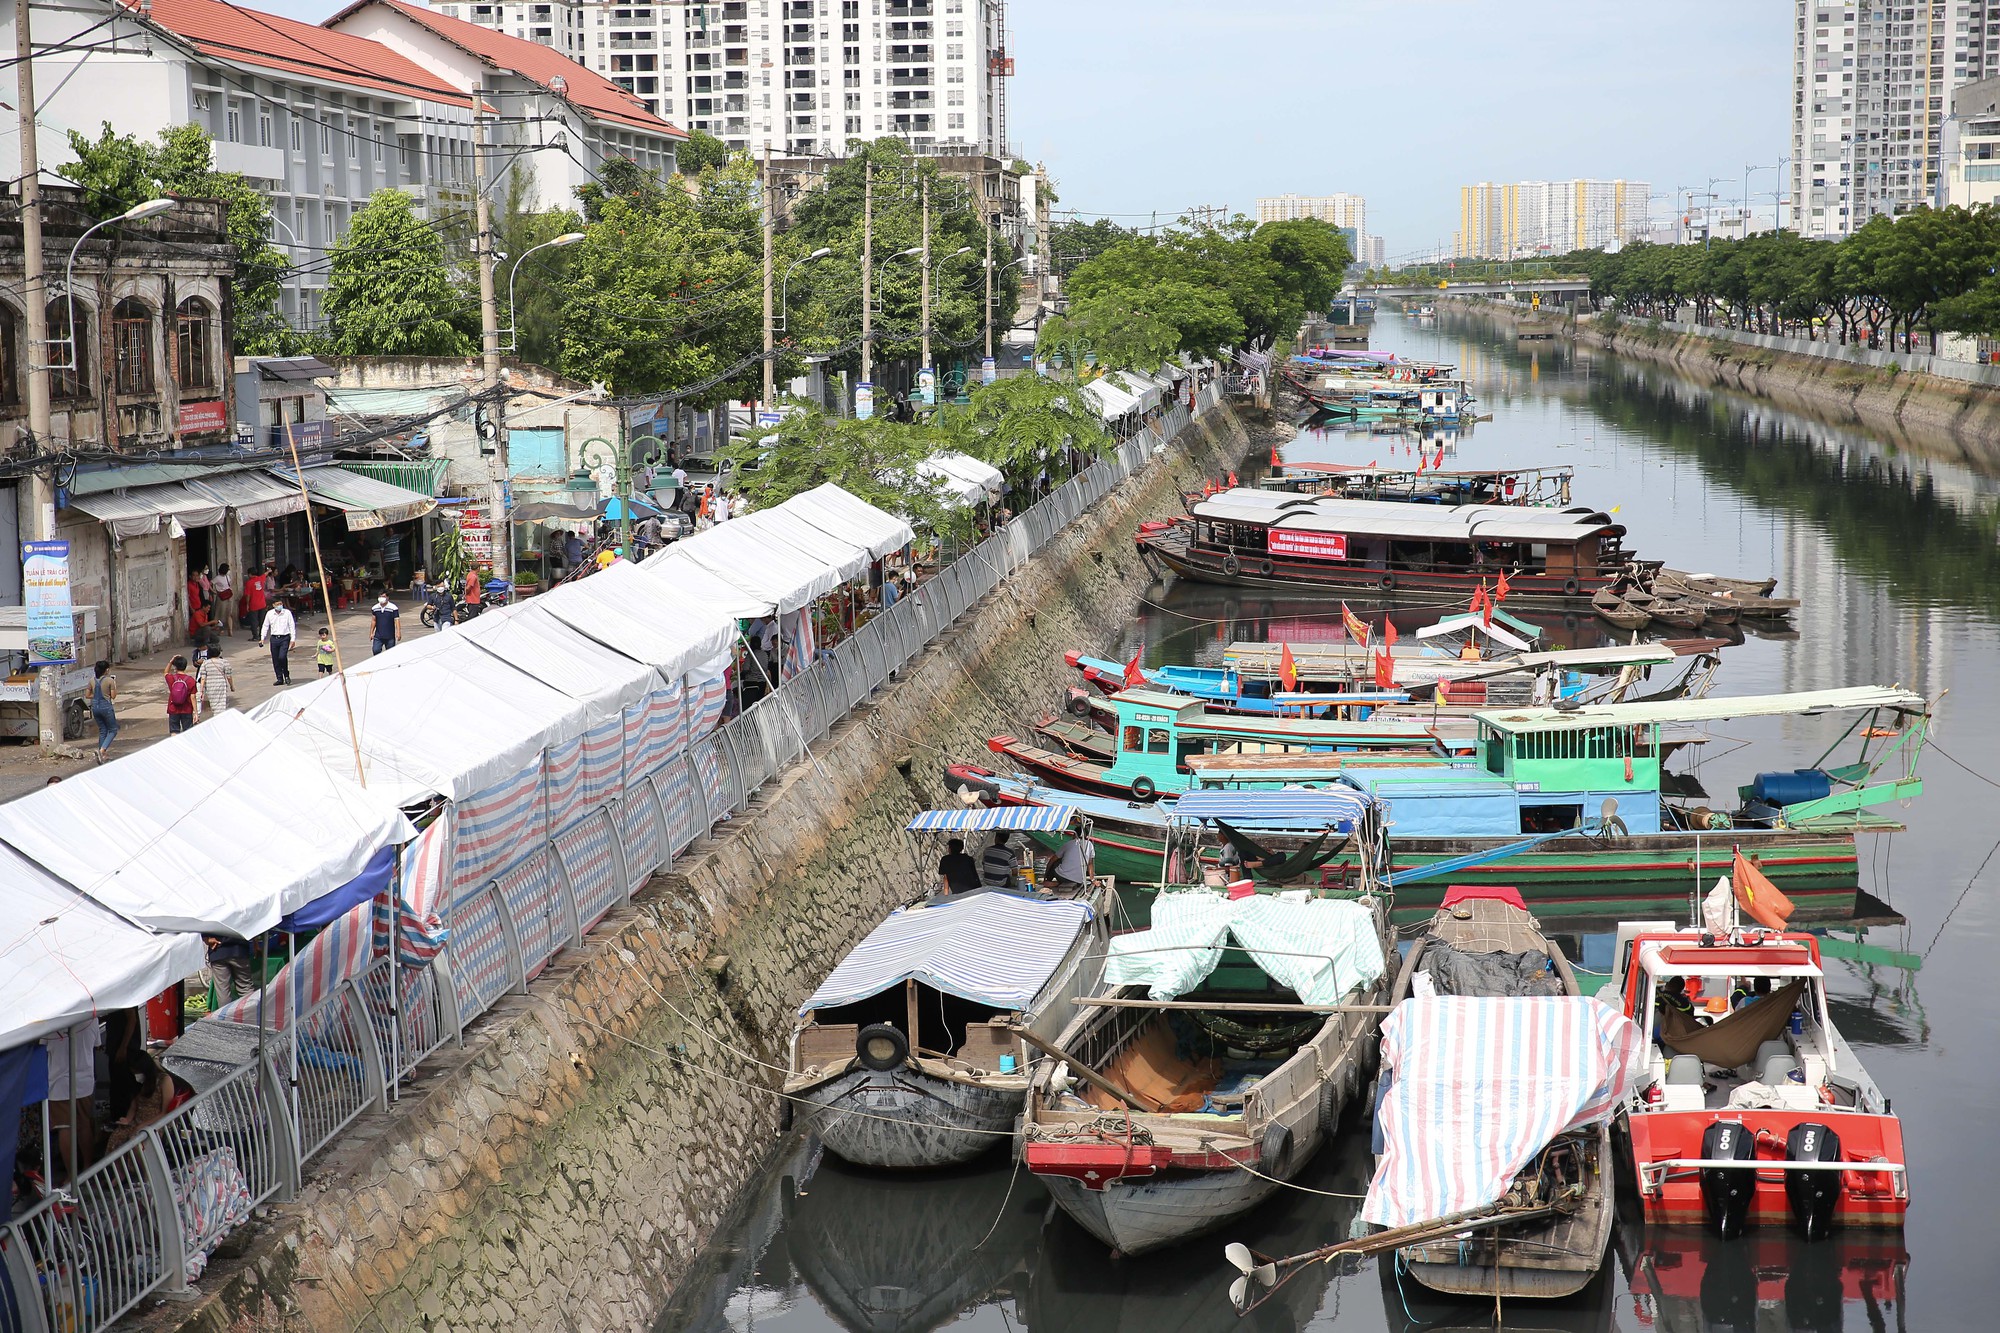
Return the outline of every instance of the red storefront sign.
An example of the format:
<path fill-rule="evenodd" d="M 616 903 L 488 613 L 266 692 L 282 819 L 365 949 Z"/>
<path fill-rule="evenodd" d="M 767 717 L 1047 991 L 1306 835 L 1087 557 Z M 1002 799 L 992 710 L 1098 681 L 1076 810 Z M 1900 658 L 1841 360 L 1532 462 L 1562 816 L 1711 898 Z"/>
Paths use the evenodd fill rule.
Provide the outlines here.
<path fill-rule="evenodd" d="M 180 404 L 179 413 L 180 430 L 184 434 L 223 430 L 228 426 L 226 405 L 221 399 Z"/>
<path fill-rule="evenodd" d="M 1347 538 L 1345 534 L 1310 531 L 1296 531 L 1277 528 L 1268 532 L 1268 548 L 1272 555 L 1298 556 L 1315 559 L 1342 560 L 1347 559 Z"/>

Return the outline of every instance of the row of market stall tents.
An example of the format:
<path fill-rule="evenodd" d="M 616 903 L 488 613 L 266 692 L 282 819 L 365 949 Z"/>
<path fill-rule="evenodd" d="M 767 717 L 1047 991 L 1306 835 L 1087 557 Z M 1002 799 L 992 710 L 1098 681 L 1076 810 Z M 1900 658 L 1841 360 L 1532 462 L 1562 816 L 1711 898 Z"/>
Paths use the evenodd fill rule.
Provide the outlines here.
<path fill-rule="evenodd" d="M 296 1027 L 361 970 L 386 967 L 392 910 L 401 944 L 385 1006 L 428 986 L 457 1028 L 536 972 L 729 809 L 721 759 L 706 738 L 723 714 L 724 678 L 742 617 L 776 617 L 809 644 L 812 602 L 910 545 L 910 526 L 829 484 L 748 519 L 684 540 L 643 566 L 623 564 L 437 635 L 416 638 L 346 669 L 0 807 L 0 859 L 11 891 L 0 898 L 0 1052 L 13 1052 L 111 1009 L 136 1007 L 203 969 L 205 937 L 254 941 L 273 931 L 318 932 L 269 991 L 193 1026 L 178 1073 L 199 1090 L 255 1055 L 267 1032 Z M 399 1070 L 425 1052 L 403 1050 Z"/>

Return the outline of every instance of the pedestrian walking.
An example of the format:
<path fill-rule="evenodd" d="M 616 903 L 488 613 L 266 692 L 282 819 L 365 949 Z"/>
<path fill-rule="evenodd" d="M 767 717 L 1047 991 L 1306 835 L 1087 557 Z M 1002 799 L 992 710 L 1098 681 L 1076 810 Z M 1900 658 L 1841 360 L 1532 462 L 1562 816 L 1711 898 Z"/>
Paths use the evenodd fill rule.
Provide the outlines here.
<path fill-rule="evenodd" d="M 249 941 L 205 935 L 206 956 L 218 1000 L 222 1005 L 253 994 L 259 989 L 254 946 Z"/>
<path fill-rule="evenodd" d="M 212 650 L 200 661 L 196 674 L 197 692 L 200 704 L 206 708 L 211 717 L 229 709 L 233 702 L 233 669 L 229 661 L 220 651 Z"/>
<path fill-rule="evenodd" d="M 98 728 L 99 740 L 94 762 L 102 764 L 121 727 L 116 714 L 115 703 L 118 693 L 117 679 L 109 673 L 111 665 L 107 659 L 95 662 L 90 707 L 93 719 Z"/>
<path fill-rule="evenodd" d="M 469 570 L 466 575 L 463 600 L 468 610 L 468 618 L 479 613 L 483 596 L 480 572 L 476 570 Z"/>
<path fill-rule="evenodd" d="M 245 578 L 242 596 L 245 627 L 252 636 L 262 639 L 262 627 L 268 604 L 271 580 L 269 571 L 271 567 L 268 562 L 262 570 L 254 570 Z"/>
<path fill-rule="evenodd" d="M 186 731 L 193 726 L 196 703 L 196 677 L 187 671 L 188 663 L 184 656 L 175 655 L 163 674 L 167 696 L 167 719 L 169 736 Z"/>
<path fill-rule="evenodd" d="M 378 585 L 378 597 L 371 609 L 373 654 L 378 655 L 395 646 L 400 639 L 400 614 L 398 606 L 389 598 L 387 585 Z"/>
<path fill-rule="evenodd" d="M 229 564 L 223 563 L 211 580 L 214 608 L 213 617 L 219 633 L 233 637 L 236 620 L 233 596 L 234 584 Z"/>
<path fill-rule="evenodd" d="M 289 653 L 296 631 L 296 621 L 284 597 L 278 597 L 264 613 L 260 632 L 260 640 L 268 645 L 274 673 L 274 685 L 287 685 L 291 683 L 289 671 Z"/>
<path fill-rule="evenodd" d="M 317 674 L 324 676 L 334 674 L 337 664 L 336 646 L 330 627 L 322 627 L 319 632 L 315 653 Z"/>

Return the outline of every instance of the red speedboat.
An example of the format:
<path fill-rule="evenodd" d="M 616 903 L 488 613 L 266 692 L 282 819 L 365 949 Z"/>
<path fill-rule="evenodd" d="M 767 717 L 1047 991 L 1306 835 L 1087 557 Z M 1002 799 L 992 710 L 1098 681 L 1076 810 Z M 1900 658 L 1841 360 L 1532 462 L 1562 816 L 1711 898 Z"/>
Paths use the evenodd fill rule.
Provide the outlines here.
<path fill-rule="evenodd" d="M 1752 1226 L 1794 1226 L 1811 1239 L 1845 1227 L 1898 1227 L 1904 1219 L 1909 1193 L 1903 1134 L 1889 1102 L 1831 1020 L 1816 936 L 1739 926 L 1722 935 L 1655 922 L 1621 926 L 1612 982 L 1601 994 L 1650 1034 L 1646 1063 L 1624 1117 L 1640 1196 L 1648 1223 L 1706 1225 L 1730 1239 Z"/>

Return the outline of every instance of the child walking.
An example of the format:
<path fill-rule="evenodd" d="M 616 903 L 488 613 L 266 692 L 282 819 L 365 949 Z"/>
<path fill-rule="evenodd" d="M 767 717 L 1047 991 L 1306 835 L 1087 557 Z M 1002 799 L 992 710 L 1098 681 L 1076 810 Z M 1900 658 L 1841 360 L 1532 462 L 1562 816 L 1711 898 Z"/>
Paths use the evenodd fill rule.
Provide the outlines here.
<path fill-rule="evenodd" d="M 329 627 L 322 627 L 319 632 L 316 647 L 316 660 L 319 675 L 332 675 L 336 664 L 334 641 Z"/>

